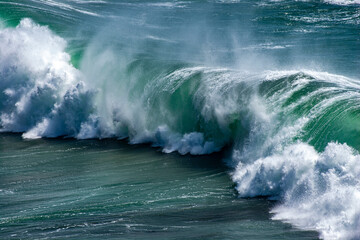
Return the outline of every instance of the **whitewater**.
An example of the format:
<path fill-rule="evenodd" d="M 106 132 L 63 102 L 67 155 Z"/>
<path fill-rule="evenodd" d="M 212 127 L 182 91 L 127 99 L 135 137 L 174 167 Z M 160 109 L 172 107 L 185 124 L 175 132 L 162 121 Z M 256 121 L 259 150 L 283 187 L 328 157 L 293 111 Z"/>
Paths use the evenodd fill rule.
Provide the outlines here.
<path fill-rule="evenodd" d="M 47 24 L 41 24 L 30 18 L 24 16 L 15 27 L 7 26 L 5 20 L 0 26 L 0 131 L 21 133 L 23 138 L 29 140 L 43 138 L 105 139 L 109 138 L 124 139 L 131 144 L 148 143 L 152 146 L 161 148 L 164 153 L 178 152 L 182 155 L 205 155 L 221 151 L 227 152 L 224 163 L 230 167 L 230 174 L 239 197 L 244 198 L 264 197 L 277 202 L 271 210 L 271 219 L 283 221 L 303 230 L 317 230 L 321 239 L 360 239 L 360 157 L 359 152 L 360 82 L 356 70 L 347 74 L 329 69 L 314 67 L 303 63 L 275 64 L 268 52 L 291 48 L 291 44 L 275 43 L 241 46 L 235 42 L 216 52 L 211 44 L 201 51 L 201 57 L 193 53 L 199 51 L 196 39 L 186 38 L 192 45 L 186 47 L 189 51 L 179 55 L 183 46 L 174 33 L 169 37 L 154 34 L 163 31 L 159 26 L 145 26 L 152 31 L 138 29 L 130 32 L 131 26 L 123 24 L 115 30 L 130 35 L 121 43 L 98 44 L 105 38 L 111 40 L 114 25 L 107 26 L 87 44 L 78 63 L 74 62 L 73 57 L 69 52 L 69 38 L 54 32 Z M 96 18 L 100 12 L 86 8 L 87 4 L 102 5 L 107 1 L 63 1 L 40 1 L 44 9 L 53 7 Z M 326 1 L 320 4 L 332 4 L 333 8 L 349 7 L 356 13 L 346 18 L 342 14 L 340 20 L 359 30 L 359 10 L 357 1 Z M 179 9 L 189 8 L 188 2 L 150 3 L 144 7 Z M 335 17 L 330 14 L 322 19 L 318 15 L 310 20 L 303 16 L 291 18 L 306 24 L 329 21 L 326 17 Z M 227 50 L 235 48 L 246 53 L 238 58 L 234 52 L 229 59 Z M 280 1 L 265 1 L 264 6 L 274 4 L 285 4 Z M 352 52 L 358 59 L 359 46 L 353 48 Z M 252 51 L 264 51 L 252 59 Z M 140 49 L 147 49 L 145 54 L 136 51 Z M 352 60 L 355 67 L 359 63 Z"/>

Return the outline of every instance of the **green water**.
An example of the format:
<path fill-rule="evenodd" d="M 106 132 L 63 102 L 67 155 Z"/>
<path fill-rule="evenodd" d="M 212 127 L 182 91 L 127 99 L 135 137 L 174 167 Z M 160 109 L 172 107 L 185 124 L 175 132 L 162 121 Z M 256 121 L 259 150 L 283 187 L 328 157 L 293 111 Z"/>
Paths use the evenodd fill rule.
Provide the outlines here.
<path fill-rule="evenodd" d="M 360 239 L 360 120 L 360 4 L 359 0 L 306 0 L 302 1 L 280 0 L 173 0 L 0 0 L 0 239 L 278 239 Z"/>
<path fill-rule="evenodd" d="M 0 157 L 0 239 L 97 239 L 101 238 L 124 239 L 317 239 L 317 233 L 300 231 L 287 224 L 270 220 L 269 208 L 276 203 L 263 199 L 238 199 L 227 170 L 222 163 L 220 154 L 202 157 L 180 156 L 176 154 L 163 154 L 156 149 L 145 146 L 129 145 L 125 142 L 113 140 L 69 140 L 45 139 L 28 141 L 22 140 L 19 135 L 1 134 L 0 139 L 1 152 Z"/>

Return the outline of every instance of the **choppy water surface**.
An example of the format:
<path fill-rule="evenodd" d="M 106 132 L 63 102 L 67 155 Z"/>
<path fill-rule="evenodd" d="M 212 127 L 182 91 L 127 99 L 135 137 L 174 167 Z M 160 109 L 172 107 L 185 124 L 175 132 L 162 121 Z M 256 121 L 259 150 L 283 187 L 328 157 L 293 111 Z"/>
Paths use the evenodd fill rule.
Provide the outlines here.
<path fill-rule="evenodd" d="M 200 1 L 22 0 L 18 1 L 0 1 L 0 83 L 1 173 L 0 184 L 1 238 L 79 238 L 120 237 L 122 233 L 128 238 L 219 238 L 274 239 L 289 238 L 360 239 L 360 164 L 359 118 L 360 114 L 360 4 L 358 0 L 282 1 Z M 9 135 L 5 132 L 15 132 L 21 135 Z M 143 147 L 126 144 L 148 144 Z"/>

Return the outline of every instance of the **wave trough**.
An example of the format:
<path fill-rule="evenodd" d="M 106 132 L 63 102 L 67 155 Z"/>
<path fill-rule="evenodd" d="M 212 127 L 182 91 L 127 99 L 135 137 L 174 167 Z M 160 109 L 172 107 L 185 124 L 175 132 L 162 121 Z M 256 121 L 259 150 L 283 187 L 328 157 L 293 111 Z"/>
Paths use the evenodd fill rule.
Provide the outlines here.
<path fill-rule="evenodd" d="M 94 138 L 129 138 L 130 143 L 150 143 L 163 149 L 167 153 L 176 151 L 182 154 L 208 154 L 230 146 L 232 153 L 228 163 L 234 167 L 232 178 L 241 197 L 267 196 L 280 202 L 272 211 L 275 219 L 286 221 L 301 228 L 318 230 L 324 239 L 360 239 L 360 209 L 357 204 L 360 200 L 360 157 L 356 149 L 360 149 L 360 142 L 357 138 L 359 132 L 360 96 L 360 86 L 357 81 L 343 76 L 306 70 L 298 71 L 267 71 L 255 73 L 223 68 L 213 68 L 201 66 L 191 66 L 180 63 L 166 63 L 115 55 L 110 49 L 100 50 L 91 45 L 86 51 L 80 70 L 73 67 L 66 51 L 66 41 L 53 33 L 46 27 L 40 26 L 29 19 L 23 19 L 16 28 L 4 28 L 0 30 L 0 125 L 3 132 L 23 132 L 23 138 L 56 137 L 63 136 L 81 139 Z"/>

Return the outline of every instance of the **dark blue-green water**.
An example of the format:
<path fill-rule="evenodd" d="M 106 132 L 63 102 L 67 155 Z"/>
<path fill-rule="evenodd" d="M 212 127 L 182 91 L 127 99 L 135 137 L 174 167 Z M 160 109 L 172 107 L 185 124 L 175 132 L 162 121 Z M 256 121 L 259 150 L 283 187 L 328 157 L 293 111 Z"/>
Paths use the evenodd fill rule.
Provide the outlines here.
<path fill-rule="evenodd" d="M 356 0 L 318 0 L 298 1 L 278 0 L 235 1 L 199 0 L 178 1 L 52 0 L 0 0 L 0 239 L 97 239 L 101 238 L 132 239 L 360 239 L 360 84 L 360 2 Z"/>
<path fill-rule="evenodd" d="M 18 135 L 1 134 L 0 183 L 1 214 L 0 225 L 2 239 L 97 239 L 101 238 L 122 239 L 294 239 L 317 239 L 317 232 L 302 232 L 278 221 L 270 221 L 269 208 L 274 204 L 264 199 L 238 199 L 226 168 L 222 165 L 220 154 L 203 157 L 180 156 L 176 154 L 165 154 L 145 146 L 127 145 L 126 143 L 113 140 L 43 140 L 25 141 Z"/>

